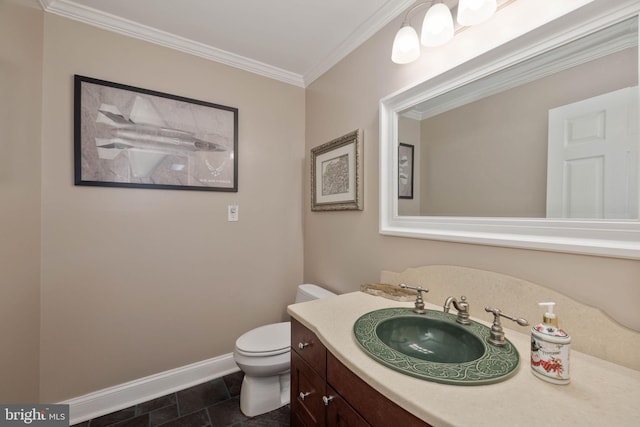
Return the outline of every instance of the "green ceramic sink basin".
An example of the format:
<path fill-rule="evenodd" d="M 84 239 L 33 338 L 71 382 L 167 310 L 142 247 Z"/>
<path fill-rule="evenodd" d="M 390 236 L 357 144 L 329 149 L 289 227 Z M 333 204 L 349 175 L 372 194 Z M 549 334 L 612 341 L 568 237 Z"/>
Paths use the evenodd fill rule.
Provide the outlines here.
<path fill-rule="evenodd" d="M 421 360 L 444 363 L 463 363 L 478 359 L 486 352 L 481 339 L 466 329 L 453 323 L 424 316 L 402 316 L 387 319 L 380 322 L 375 329 L 375 333 L 379 340 L 391 348 L 401 353 Z"/>
<path fill-rule="evenodd" d="M 374 311 L 361 316 L 354 325 L 354 336 L 362 348 L 370 357 L 386 366 L 404 374 L 435 382 L 458 385 L 481 385 L 503 381 L 516 373 L 519 363 L 519 355 L 516 349 L 508 340 L 505 346 L 499 347 L 487 343 L 490 330 L 487 326 L 472 321 L 471 325 L 461 325 L 455 322 L 456 315 L 430 310 L 425 314 L 415 314 L 410 308 L 388 308 Z"/>

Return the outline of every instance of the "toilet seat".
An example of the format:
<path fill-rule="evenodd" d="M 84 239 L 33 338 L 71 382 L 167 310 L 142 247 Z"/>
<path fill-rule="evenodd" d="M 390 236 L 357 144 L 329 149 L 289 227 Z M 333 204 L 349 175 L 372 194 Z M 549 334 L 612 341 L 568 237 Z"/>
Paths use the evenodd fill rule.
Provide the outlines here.
<path fill-rule="evenodd" d="M 246 356 L 261 357 L 277 355 L 290 351 L 291 335 L 290 322 L 281 322 L 262 326 L 247 332 L 241 336 L 236 340 L 235 349 L 238 353 Z"/>

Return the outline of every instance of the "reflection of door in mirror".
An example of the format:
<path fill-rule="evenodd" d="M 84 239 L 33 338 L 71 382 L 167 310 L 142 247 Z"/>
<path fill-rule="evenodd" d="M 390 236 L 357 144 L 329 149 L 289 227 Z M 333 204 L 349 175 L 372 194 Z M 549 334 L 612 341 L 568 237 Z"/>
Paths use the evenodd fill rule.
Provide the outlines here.
<path fill-rule="evenodd" d="M 413 129 L 417 129 L 416 157 L 414 203 L 420 203 L 419 212 L 415 206 L 398 202 L 399 215 L 543 218 L 547 216 L 547 143 L 549 110 L 568 104 L 638 84 L 638 57 L 636 48 L 628 48 L 594 60 L 424 119 L 414 118 L 409 114 L 400 117 L 398 123 L 399 137 Z M 637 207 L 635 212 L 630 213 L 624 218 L 637 218 Z"/>
<path fill-rule="evenodd" d="M 552 109 L 549 113 L 549 139 L 547 177 L 547 218 L 628 219 L 638 219 L 638 168 L 637 164 L 638 118 L 638 91 L 636 86 L 619 90 Z"/>

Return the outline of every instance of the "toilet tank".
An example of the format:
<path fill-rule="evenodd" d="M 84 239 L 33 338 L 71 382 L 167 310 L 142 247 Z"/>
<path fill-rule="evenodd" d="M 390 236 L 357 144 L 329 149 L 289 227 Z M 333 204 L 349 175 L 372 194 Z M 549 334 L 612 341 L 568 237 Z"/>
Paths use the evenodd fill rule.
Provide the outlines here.
<path fill-rule="evenodd" d="M 314 300 L 336 295 L 336 294 L 332 292 L 313 284 L 302 284 L 298 286 L 298 289 L 295 302 L 297 303 Z"/>

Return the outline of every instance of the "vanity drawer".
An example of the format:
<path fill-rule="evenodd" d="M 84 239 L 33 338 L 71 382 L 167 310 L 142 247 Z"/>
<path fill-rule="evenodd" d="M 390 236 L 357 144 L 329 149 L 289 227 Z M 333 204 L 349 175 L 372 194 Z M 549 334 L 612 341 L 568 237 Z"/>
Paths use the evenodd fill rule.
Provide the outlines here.
<path fill-rule="evenodd" d="M 298 321 L 292 318 L 291 321 L 291 343 L 293 350 L 315 370 L 322 378 L 326 378 L 326 349 L 314 333 L 304 326 Z"/>
<path fill-rule="evenodd" d="M 420 426 L 431 427 L 431 426 L 384 397 L 346 367 L 334 356 L 327 351 L 327 383 L 353 407 L 371 426 L 385 426 L 389 425 L 406 426 Z"/>

